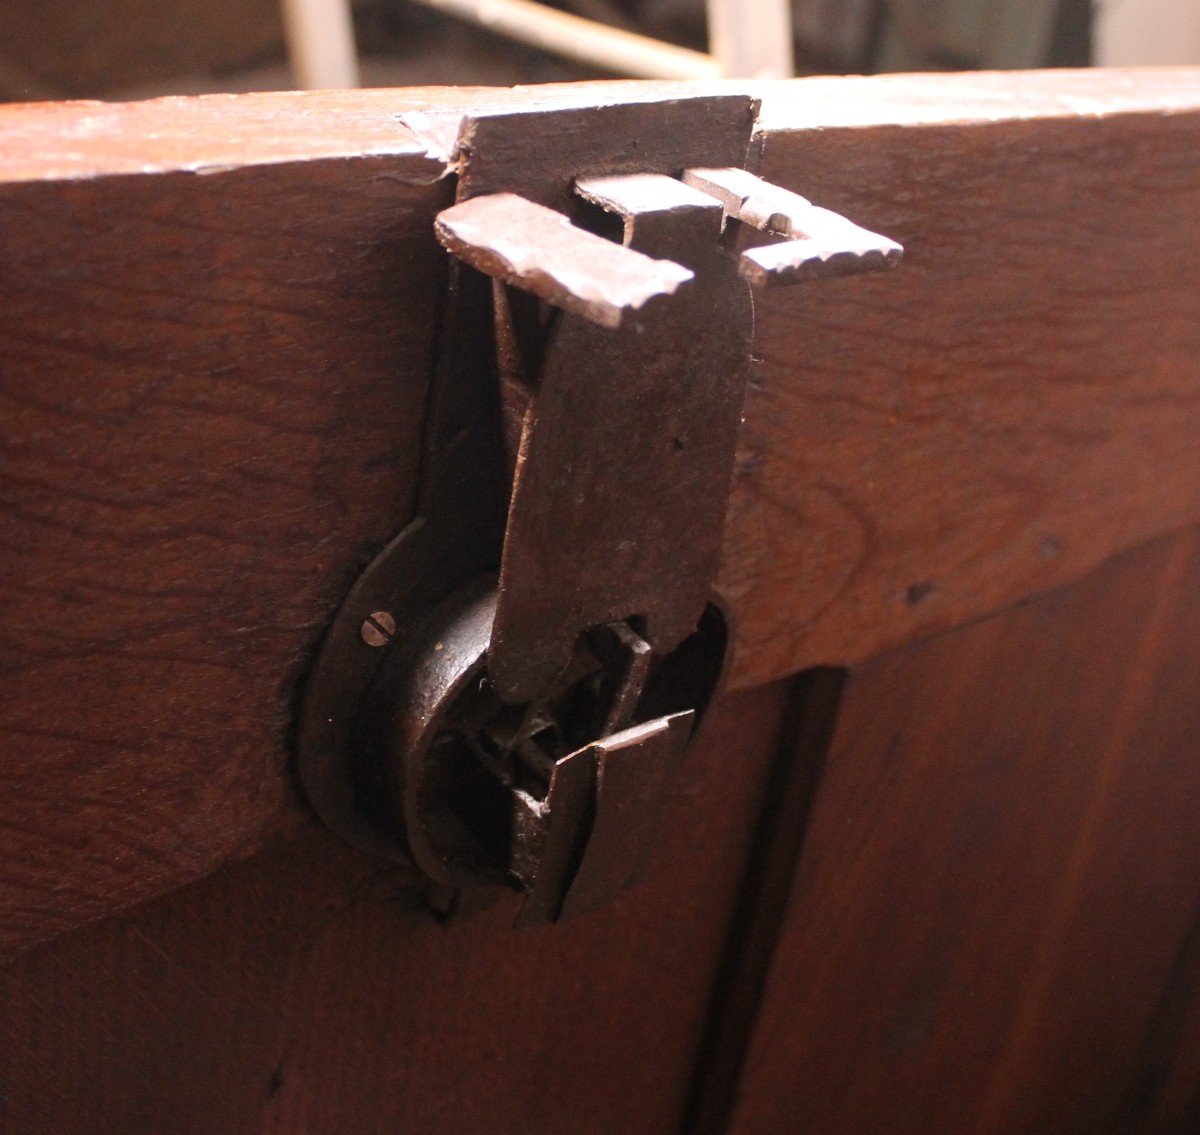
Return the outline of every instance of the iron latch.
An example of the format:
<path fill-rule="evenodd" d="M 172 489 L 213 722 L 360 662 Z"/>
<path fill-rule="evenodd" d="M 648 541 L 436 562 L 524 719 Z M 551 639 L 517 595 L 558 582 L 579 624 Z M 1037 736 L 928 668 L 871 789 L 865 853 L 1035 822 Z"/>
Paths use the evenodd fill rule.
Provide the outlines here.
<path fill-rule="evenodd" d="M 430 899 L 440 910 L 507 889 L 523 892 L 519 926 L 554 921 L 600 905 L 640 873 L 678 764 L 724 672 L 730 638 L 726 613 L 714 590 L 754 330 L 750 289 L 894 266 L 901 247 L 746 171 L 758 105 L 746 96 L 716 97 L 471 117 L 459 133 L 457 202 L 436 218 L 436 235 L 449 252 L 447 309 L 426 427 L 426 459 L 417 518 L 369 566 L 330 627 L 308 686 L 300 736 L 300 770 L 312 804 L 331 826 L 360 847 L 413 862 L 431 883 Z"/>

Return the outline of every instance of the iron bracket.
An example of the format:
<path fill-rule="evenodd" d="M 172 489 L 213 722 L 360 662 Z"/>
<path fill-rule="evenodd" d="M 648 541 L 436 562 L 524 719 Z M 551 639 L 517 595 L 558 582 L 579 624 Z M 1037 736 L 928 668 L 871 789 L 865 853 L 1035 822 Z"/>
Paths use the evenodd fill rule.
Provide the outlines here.
<path fill-rule="evenodd" d="M 600 906 L 639 875 L 684 751 L 724 672 L 730 636 L 726 614 L 714 591 L 753 335 L 751 289 L 895 266 L 901 247 L 748 172 L 758 104 L 742 94 L 588 108 L 472 116 L 458 132 L 458 200 L 435 219 L 436 236 L 452 256 L 447 311 L 426 428 L 426 460 L 417 517 L 366 570 L 331 626 L 309 682 L 300 729 L 299 767 L 311 804 L 334 829 L 362 848 L 415 863 L 431 884 L 431 903 L 443 910 L 508 888 L 524 894 L 518 925 L 550 922 Z"/>

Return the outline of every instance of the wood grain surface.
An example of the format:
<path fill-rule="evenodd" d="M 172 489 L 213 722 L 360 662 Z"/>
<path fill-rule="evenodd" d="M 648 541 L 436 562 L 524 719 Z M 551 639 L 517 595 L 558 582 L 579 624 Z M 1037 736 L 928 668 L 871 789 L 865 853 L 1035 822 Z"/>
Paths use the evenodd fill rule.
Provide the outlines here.
<path fill-rule="evenodd" d="M 1200 669 L 1200 532 L 1192 529 L 1114 560 L 1079 584 L 850 672 L 730 1127 L 733 1133 L 983 1133 L 1191 1131 L 1196 1117 L 1195 1008 L 1196 924 L 1200 914 Z"/>
<path fill-rule="evenodd" d="M 762 174 L 905 244 L 905 261 L 895 273 L 822 282 L 796 294 L 764 293 L 758 303 L 760 373 L 748 396 L 739 473 L 727 520 L 723 585 L 741 619 L 739 681 L 750 682 L 806 665 L 854 663 L 1081 575 L 1111 554 L 1200 518 L 1200 168 L 1193 158 L 1200 117 L 1139 115 L 1096 120 L 1014 121 L 956 128 L 918 126 L 862 132 L 767 135 Z"/>
<path fill-rule="evenodd" d="M 294 167 L 273 164 L 210 177 L 176 174 L 45 185 L 11 184 L 0 191 L 4 247 L 0 480 L 0 797 L 0 951 L 60 930 L 206 872 L 258 846 L 267 831 L 298 811 L 288 769 L 288 738 L 298 682 L 329 617 L 365 563 L 411 514 L 430 351 L 425 336 L 414 344 L 404 329 L 437 322 L 442 259 L 425 218 L 448 199 L 448 183 L 423 184 L 425 159 L 406 157 L 308 164 L 299 191 Z"/>
<path fill-rule="evenodd" d="M 705 1021 L 707 1003 L 791 693 L 787 682 L 731 696 L 706 719 L 703 740 L 688 754 L 664 819 L 652 876 L 604 909 L 561 926 L 515 932 L 512 903 L 443 927 L 422 912 L 390 866 L 379 866 L 313 828 L 178 894 L 58 939 L 0 970 L 0 1129 L 11 1135 L 241 1135 L 365 1135 L 554 1132 L 564 1135 L 657 1135 L 676 1130 Z"/>
<path fill-rule="evenodd" d="M 443 263 L 432 242 L 432 217 L 451 195 L 444 164 L 410 128 L 440 109 L 563 105 L 681 93 L 679 85 L 616 84 L 550 90 L 366 92 L 0 108 L 0 336 L 0 525 L 0 949 L 11 950 L 191 879 L 253 849 L 301 815 L 287 770 L 295 691 L 323 627 L 361 565 L 409 516 Z M 856 662 L 1072 579 L 1124 548 L 1200 517 L 1200 288 L 1200 170 L 1191 158 L 1200 117 L 1197 72 L 827 80 L 763 86 L 763 173 L 907 244 L 907 265 L 888 279 L 831 281 L 759 304 L 760 372 L 752 381 L 721 575 L 740 628 L 733 683 L 749 687 L 812 665 Z"/>

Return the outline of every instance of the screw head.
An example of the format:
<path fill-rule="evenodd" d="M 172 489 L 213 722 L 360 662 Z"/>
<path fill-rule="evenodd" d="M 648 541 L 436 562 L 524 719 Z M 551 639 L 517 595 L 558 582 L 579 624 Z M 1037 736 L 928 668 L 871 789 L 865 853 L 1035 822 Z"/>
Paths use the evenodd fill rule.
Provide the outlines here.
<path fill-rule="evenodd" d="M 367 645 L 374 647 L 381 647 L 386 645 L 394 636 L 396 632 L 396 624 L 390 613 L 386 611 L 377 611 L 370 614 L 362 624 L 360 633 L 363 640 Z"/>

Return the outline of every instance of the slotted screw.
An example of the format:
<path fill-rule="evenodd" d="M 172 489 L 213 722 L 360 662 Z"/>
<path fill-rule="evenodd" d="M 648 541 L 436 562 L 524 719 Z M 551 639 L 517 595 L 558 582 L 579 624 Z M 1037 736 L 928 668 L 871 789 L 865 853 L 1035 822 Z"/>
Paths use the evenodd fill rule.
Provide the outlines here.
<path fill-rule="evenodd" d="M 390 613 L 386 611 L 377 611 L 370 614 L 363 622 L 361 628 L 361 637 L 366 644 L 373 647 L 381 647 L 386 645 L 394 636 L 396 632 L 396 624 Z"/>

